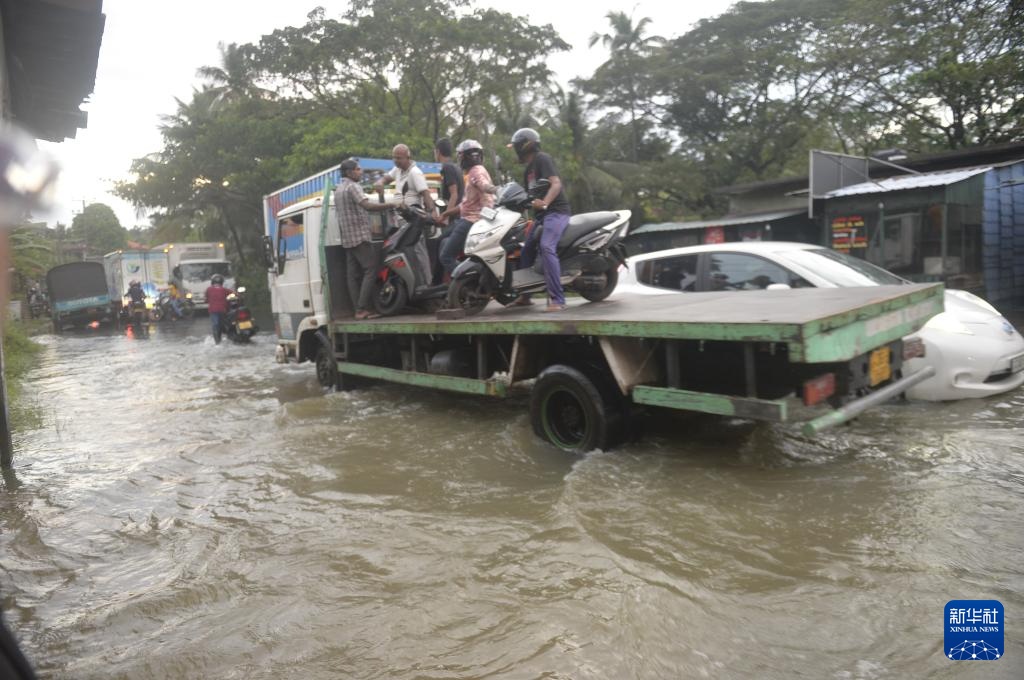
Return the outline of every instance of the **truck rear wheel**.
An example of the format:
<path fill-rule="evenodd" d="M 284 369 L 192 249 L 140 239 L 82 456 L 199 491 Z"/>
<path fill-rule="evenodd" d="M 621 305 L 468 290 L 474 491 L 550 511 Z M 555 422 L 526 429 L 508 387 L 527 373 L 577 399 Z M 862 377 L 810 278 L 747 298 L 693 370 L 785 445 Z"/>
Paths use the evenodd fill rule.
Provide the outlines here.
<path fill-rule="evenodd" d="M 622 425 L 624 417 L 620 400 L 601 384 L 600 380 L 594 381 L 582 372 L 570 366 L 556 364 L 542 371 L 532 390 L 530 407 L 531 423 L 536 434 L 564 451 L 579 452 L 609 448 L 618 443 L 622 435 Z"/>

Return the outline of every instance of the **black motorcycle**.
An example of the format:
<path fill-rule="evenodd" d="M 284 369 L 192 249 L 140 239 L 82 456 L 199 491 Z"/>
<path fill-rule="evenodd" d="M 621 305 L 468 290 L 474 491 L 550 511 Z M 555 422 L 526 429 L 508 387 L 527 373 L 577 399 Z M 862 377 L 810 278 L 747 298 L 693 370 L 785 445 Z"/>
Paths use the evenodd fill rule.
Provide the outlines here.
<path fill-rule="evenodd" d="M 436 226 L 429 214 L 420 207 L 400 209 L 403 222 L 384 242 L 382 252 L 383 263 L 378 273 L 373 294 L 374 305 L 381 315 L 388 316 L 399 314 L 407 305 L 427 302 L 426 307 L 434 306 L 433 312 L 442 306 L 448 288 L 447 284 L 431 286 L 432 272 L 425 270 L 429 268 L 429 259 L 421 263 L 420 250 L 426 251 L 422 243 L 425 239 L 428 231 Z"/>
<path fill-rule="evenodd" d="M 236 292 L 229 294 L 227 298 L 228 310 L 222 317 L 221 328 L 223 335 L 227 336 L 229 340 L 239 344 L 249 343 L 252 337 L 259 329 L 254 322 L 251 312 L 245 305 L 243 295 L 245 291 L 245 287 L 239 287 Z"/>
<path fill-rule="evenodd" d="M 129 300 L 128 307 L 128 315 L 135 337 L 140 338 L 148 338 L 149 334 L 148 321 L 148 313 L 146 300 L 135 302 Z"/>

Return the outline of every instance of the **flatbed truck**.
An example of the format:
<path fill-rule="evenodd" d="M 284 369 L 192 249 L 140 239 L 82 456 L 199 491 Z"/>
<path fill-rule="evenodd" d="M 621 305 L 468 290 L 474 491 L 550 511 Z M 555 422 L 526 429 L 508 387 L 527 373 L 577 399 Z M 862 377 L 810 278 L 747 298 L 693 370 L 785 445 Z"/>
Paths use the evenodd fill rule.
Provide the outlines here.
<path fill-rule="evenodd" d="M 615 294 L 598 304 L 574 300 L 566 311 L 549 315 L 534 307 L 501 307 L 495 303 L 473 318 L 443 318 L 418 314 L 354 321 L 346 295 L 332 303 L 340 257 L 326 236 L 330 211 L 321 210 L 331 192 L 328 185 L 324 195 L 280 211 L 279 220 L 303 213 L 305 225 L 319 224 L 319 252 L 307 250 L 303 267 L 320 268 L 315 285 L 305 288 L 307 314 L 290 322 L 291 336 L 286 349 L 279 349 L 278 360 L 315 361 L 317 378 L 323 386 L 353 390 L 368 379 L 499 398 L 529 389 L 531 422 L 535 433 L 563 450 L 578 451 L 612 447 L 630 436 L 638 408 L 676 409 L 774 422 L 800 422 L 808 435 L 848 420 L 931 376 L 932 368 L 904 376 L 903 360 L 919 351 L 919 343 L 903 340 L 944 308 L 941 284 L 836 288 L 694 293 L 655 297 Z M 283 257 L 268 257 L 272 290 L 286 270 Z M 284 253 L 272 243 L 268 253 Z"/>

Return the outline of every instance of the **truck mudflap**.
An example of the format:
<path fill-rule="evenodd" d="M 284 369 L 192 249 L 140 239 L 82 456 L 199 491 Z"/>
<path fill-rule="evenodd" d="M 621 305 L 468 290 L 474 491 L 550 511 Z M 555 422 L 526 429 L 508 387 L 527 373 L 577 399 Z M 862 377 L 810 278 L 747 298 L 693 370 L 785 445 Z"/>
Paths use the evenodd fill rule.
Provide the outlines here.
<path fill-rule="evenodd" d="M 834 426 L 851 420 L 868 409 L 883 403 L 901 394 L 912 387 L 935 375 L 935 368 L 930 365 L 912 374 L 875 390 L 869 394 L 850 402 L 826 414 L 805 423 L 801 431 L 808 436 L 816 434 Z"/>

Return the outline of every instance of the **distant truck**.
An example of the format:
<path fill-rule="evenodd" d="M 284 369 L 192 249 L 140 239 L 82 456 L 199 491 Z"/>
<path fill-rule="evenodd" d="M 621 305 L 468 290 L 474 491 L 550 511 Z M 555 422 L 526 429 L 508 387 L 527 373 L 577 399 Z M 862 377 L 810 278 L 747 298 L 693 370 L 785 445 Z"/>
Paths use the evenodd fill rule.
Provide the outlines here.
<path fill-rule="evenodd" d="M 84 327 L 96 323 L 113 323 L 116 319 L 116 310 L 109 292 L 103 265 L 97 262 L 74 262 L 56 266 L 49 270 L 46 276 L 47 287 L 50 297 L 51 315 L 54 333 L 60 333 L 68 326 Z"/>
<path fill-rule="evenodd" d="M 226 257 L 224 242 L 181 242 L 164 244 L 153 247 L 153 251 L 161 252 L 166 255 L 170 273 L 170 279 L 176 284 L 183 294 L 191 293 L 193 302 L 196 308 L 205 310 L 208 306 L 205 297 L 205 292 L 214 274 L 220 274 L 225 280 L 225 287 L 235 289 L 235 282 L 230 270 L 230 264 Z"/>
<path fill-rule="evenodd" d="M 160 292 L 169 286 L 169 271 L 167 255 L 160 250 L 134 249 L 122 249 L 106 254 L 103 259 L 103 264 L 109 296 L 116 306 L 121 306 L 123 298 L 132 280 L 139 280 L 146 295 L 154 301 L 158 298 Z"/>

